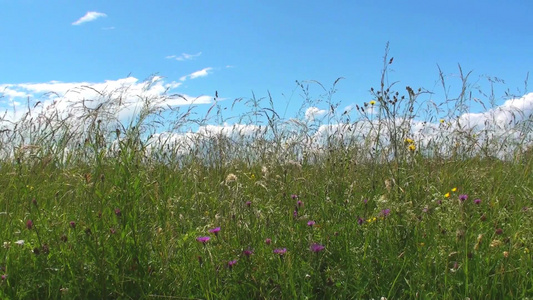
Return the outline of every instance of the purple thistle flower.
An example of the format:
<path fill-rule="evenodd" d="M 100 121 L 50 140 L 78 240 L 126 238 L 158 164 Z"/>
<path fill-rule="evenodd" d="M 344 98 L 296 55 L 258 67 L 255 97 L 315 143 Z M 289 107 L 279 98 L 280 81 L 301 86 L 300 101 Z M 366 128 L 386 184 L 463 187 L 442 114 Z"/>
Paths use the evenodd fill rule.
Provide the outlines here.
<path fill-rule="evenodd" d="M 72 228 L 75 228 L 76 227 L 76 223 L 74 221 L 70 221 L 70 223 L 69 223 Z"/>
<path fill-rule="evenodd" d="M 203 244 L 204 244 L 210 240 L 210 237 L 209 236 L 205 236 L 203 237 L 198 237 L 197 240 L 199 242 Z"/>
<path fill-rule="evenodd" d="M 391 210 L 389 209 L 386 209 L 382 210 L 380 214 L 384 217 L 388 216 L 389 215 Z"/>
<path fill-rule="evenodd" d="M 120 217 L 121 215 L 121 210 L 119 208 L 115 208 L 114 212 L 116 216 Z"/>
<path fill-rule="evenodd" d="M 2 276 L 1 274 L 1 280 L 6 280 L 8 275 L 7 274 L 3 274 Z"/>
<path fill-rule="evenodd" d="M 26 226 L 30 231 L 33 227 L 33 222 L 31 219 L 26 222 Z"/>
<path fill-rule="evenodd" d="M 363 224 L 365 220 L 363 218 L 359 217 L 357 221 L 358 224 L 361 225 Z"/>
<path fill-rule="evenodd" d="M 367 205 L 368 199 L 363 199 L 363 203 L 366 205 Z"/>
<path fill-rule="evenodd" d="M 325 249 L 325 246 L 321 245 L 317 243 L 315 243 L 311 245 L 310 248 L 311 251 L 316 253 L 321 251 Z"/>
<path fill-rule="evenodd" d="M 303 205 L 303 202 L 300 200 L 297 201 L 297 206 L 300 207 L 304 206 Z"/>
<path fill-rule="evenodd" d="M 299 198 L 297 194 L 292 194 L 291 197 L 293 200 L 296 199 L 298 199 Z"/>
<path fill-rule="evenodd" d="M 460 194 L 462 195 L 459 195 L 459 200 L 462 202 L 464 202 L 466 199 L 467 201 L 468 195 L 464 194 Z"/>
<path fill-rule="evenodd" d="M 270 238 L 266 238 L 268 239 L 265 239 L 265 243 L 268 245 L 272 244 L 271 243 L 271 239 Z"/>
<path fill-rule="evenodd" d="M 298 212 L 299 211 L 295 210 L 293 212 L 293 217 L 296 218 L 298 217 Z"/>
<path fill-rule="evenodd" d="M 214 228 L 209 230 L 210 233 L 214 233 L 216 237 L 217 235 L 218 237 L 218 232 L 222 229 L 219 227 Z"/>
<path fill-rule="evenodd" d="M 250 207 L 252 203 L 251 201 L 247 201 L 246 203 L 247 207 Z"/>
<path fill-rule="evenodd" d="M 243 251 L 243 253 L 246 257 L 250 257 L 253 253 L 253 250 L 249 249 L 247 249 Z"/>
<path fill-rule="evenodd" d="M 287 249 L 285 248 L 277 248 L 279 249 L 274 249 L 273 252 L 275 254 L 279 254 L 277 255 L 283 256 L 287 251 Z"/>
<path fill-rule="evenodd" d="M 228 264 L 229 269 L 231 270 L 233 266 L 237 263 L 237 260 L 231 260 L 233 261 L 229 261 Z"/>
<path fill-rule="evenodd" d="M 315 225 L 315 221 L 311 220 L 307 222 L 307 225 L 311 227 L 314 225 Z"/>
<path fill-rule="evenodd" d="M 475 199 L 474 202 L 475 204 L 479 205 L 481 203 L 481 199 Z"/>

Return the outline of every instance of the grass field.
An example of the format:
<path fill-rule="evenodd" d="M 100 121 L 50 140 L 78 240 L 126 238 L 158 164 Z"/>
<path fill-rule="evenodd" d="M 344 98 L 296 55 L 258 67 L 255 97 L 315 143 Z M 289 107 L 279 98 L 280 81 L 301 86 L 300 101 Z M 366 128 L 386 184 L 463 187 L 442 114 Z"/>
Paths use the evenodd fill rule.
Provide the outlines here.
<path fill-rule="evenodd" d="M 289 119 L 279 117 L 268 98 L 235 101 L 250 108 L 237 124 L 224 126 L 222 103 L 217 101 L 202 122 L 193 120 L 191 111 L 175 111 L 158 105 L 161 99 L 147 98 L 135 121 L 124 125 L 115 117 L 122 107 L 117 98 L 103 94 L 98 108 L 78 107 L 74 116 L 35 107 L 15 122 L 2 121 L 0 176 L 0 297 L 8 299 L 466 299 L 524 299 L 533 296 L 533 184 L 532 117 L 503 125 L 495 118 L 481 126 L 469 126 L 458 116 L 467 112 L 473 99 L 465 87 L 457 97 L 437 105 L 420 99 L 426 91 L 386 84 L 387 61 L 385 57 L 382 85 L 372 90 L 366 105 L 354 108 L 357 117 L 341 110 L 333 100 L 335 87 L 327 91 L 318 103 L 329 110 L 321 119 L 304 118 L 304 109 L 312 105 L 301 82 L 304 101 L 299 115 Z M 197 133 L 179 131 L 193 121 L 200 126 Z M 173 121 L 164 134 L 156 128 L 170 117 Z M 492 112 L 488 95 L 486 112 Z"/>

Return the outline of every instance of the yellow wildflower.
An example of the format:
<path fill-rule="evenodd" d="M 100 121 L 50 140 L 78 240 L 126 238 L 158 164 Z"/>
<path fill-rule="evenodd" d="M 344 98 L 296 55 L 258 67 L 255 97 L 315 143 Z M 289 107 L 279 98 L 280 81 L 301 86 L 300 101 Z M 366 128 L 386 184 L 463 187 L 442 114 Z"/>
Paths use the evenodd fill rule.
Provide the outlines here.
<path fill-rule="evenodd" d="M 457 188 L 455 187 L 451 189 L 452 192 L 456 192 L 457 190 Z"/>
<path fill-rule="evenodd" d="M 408 148 L 410 151 L 415 151 L 416 150 L 416 146 L 414 144 L 410 144 Z"/>
<path fill-rule="evenodd" d="M 449 192 L 444 195 L 445 198 L 449 198 L 450 197 L 450 193 Z"/>
<path fill-rule="evenodd" d="M 376 103 L 376 101 L 372 100 L 368 103 L 370 103 L 370 105 L 375 105 Z"/>

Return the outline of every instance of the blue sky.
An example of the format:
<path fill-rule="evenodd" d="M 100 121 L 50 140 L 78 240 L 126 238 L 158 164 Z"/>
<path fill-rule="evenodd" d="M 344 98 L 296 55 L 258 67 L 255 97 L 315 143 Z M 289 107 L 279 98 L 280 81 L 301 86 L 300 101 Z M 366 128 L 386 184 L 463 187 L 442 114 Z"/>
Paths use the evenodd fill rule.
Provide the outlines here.
<path fill-rule="evenodd" d="M 371 100 L 369 87 L 378 87 L 385 45 L 390 41 L 390 56 L 394 57 L 389 80 L 399 82 L 398 88 L 402 93 L 406 85 L 425 88 L 437 94 L 424 97 L 442 101 L 442 89 L 438 83 L 437 63 L 447 76 L 453 91 L 459 88 L 457 63 L 461 64 L 464 71 L 473 71 L 471 79 L 489 92 L 490 88 L 483 76 L 493 76 L 505 80 L 505 85 L 497 85 L 496 94 L 499 98 L 507 88 L 520 96 L 525 93 L 524 80 L 533 66 L 533 33 L 530 20 L 533 9 L 533 2 L 525 0 L 495 1 L 382 1 L 376 0 L 354 1 L 136 1 L 76 1 L 0 0 L 0 41 L 0 85 L 11 92 L 4 95 L 0 107 L 9 107 L 41 92 L 35 85 L 52 89 L 61 84 L 70 88 L 77 83 L 111 85 L 130 76 L 142 80 L 154 74 L 161 75 L 166 86 L 193 99 L 204 95 L 205 109 L 209 107 L 209 100 L 217 90 L 220 97 L 230 100 L 241 97 L 251 97 L 252 91 L 259 97 L 266 97 L 269 90 L 279 110 L 290 100 L 289 110 L 298 108 L 302 99 L 294 81 L 317 80 L 328 89 L 338 77 L 343 77 L 334 99 L 347 106 Z M 24 88 L 23 84 L 33 84 L 31 89 Z M 501 105 L 506 99 L 496 98 Z M 315 88 L 314 95 L 320 94 L 320 90 Z"/>

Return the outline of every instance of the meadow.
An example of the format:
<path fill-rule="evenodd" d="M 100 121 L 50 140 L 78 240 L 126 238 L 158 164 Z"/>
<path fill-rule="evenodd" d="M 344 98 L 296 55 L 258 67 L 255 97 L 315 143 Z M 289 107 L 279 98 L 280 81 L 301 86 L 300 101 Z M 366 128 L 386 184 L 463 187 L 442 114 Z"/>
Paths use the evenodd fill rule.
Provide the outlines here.
<path fill-rule="evenodd" d="M 493 104 L 497 98 L 489 93 L 484 99 L 474 98 L 468 75 L 459 69 L 462 84 L 456 94 L 437 104 L 429 100 L 427 90 L 387 83 L 389 60 L 385 57 L 380 85 L 370 89 L 367 102 L 348 111 L 333 100 L 339 80 L 329 89 L 315 82 L 297 82 L 302 96 L 301 110 L 292 118 L 281 117 L 270 97 L 219 101 L 215 98 L 207 116 L 194 115 L 194 107 L 177 109 L 162 105 L 166 99 L 145 96 L 135 118 L 125 124 L 117 117 L 123 109 L 132 109 L 119 93 L 101 91 L 95 105 L 74 103 L 67 113 L 58 106 L 32 103 L 24 115 L 16 120 L 1 119 L 0 148 L 0 276 L 0 299 L 16 299 L 526 299 L 533 296 L 533 179 L 532 117 L 512 111 L 511 123 L 502 122 Z M 483 122 L 471 125 L 462 117 L 475 101 L 485 107 Z M 249 108 L 244 115 L 227 117 L 235 104 Z M 327 108 L 321 117 L 310 115 L 309 107 Z M 309 85 L 324 91 L 318 96 L 310 95 Z M 448 91 L 446 78 L 440 73 L 443 90 Z M 185 130 L 190 125 L 198 126 L 196 132 Z"/>

